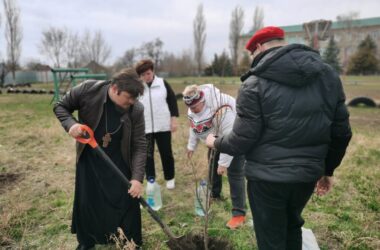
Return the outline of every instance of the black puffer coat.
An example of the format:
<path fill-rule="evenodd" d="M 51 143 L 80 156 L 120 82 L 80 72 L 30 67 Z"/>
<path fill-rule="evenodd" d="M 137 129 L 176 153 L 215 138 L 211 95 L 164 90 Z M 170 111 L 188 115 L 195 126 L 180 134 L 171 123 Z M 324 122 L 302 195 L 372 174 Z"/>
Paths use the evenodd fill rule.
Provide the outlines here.
<path fill-rule="evenodd" d="M 237 116 L 231 133 L 227 136 L 217 139 L 215 143 L 216 148 L 221 152 L 233 155 L 246 154 L 246 175 L 248 179 L 287 183 L 296 182 L 312 182 L 317 180 L 323 175 L 332 175 L 335 168 L 340 164 L 351 136 L 351 131 L 349 123 L 349 115 L 345 105 L 345 97 L 339 76 L 331 67 L 322 62 L 320 55 L 309 47 L 297 44 L 293 44 L 266 51 L 252 69 L 242 77 L 243 83 L 239 91 L 237 102 Z"/>

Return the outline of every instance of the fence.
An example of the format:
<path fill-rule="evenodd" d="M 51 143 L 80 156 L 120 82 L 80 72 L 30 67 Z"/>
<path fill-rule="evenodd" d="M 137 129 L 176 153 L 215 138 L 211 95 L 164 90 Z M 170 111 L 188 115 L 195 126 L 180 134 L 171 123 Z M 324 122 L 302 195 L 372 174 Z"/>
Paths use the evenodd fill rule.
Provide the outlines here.
<path fill-rule="evenodd" d="M 49 82 L 53 82 L 53 77 L 51 72 L 50 70 L 48 71 L 16 71 L 15 77 L 15 81 L 13 81 L 13 79 L 12 72 L 8 72 L 4 79 L 4 86 L 9 85 L 14 83 L 18 84 L 23 83 L 33 83 L 40 82 L 44 83 Z"/>

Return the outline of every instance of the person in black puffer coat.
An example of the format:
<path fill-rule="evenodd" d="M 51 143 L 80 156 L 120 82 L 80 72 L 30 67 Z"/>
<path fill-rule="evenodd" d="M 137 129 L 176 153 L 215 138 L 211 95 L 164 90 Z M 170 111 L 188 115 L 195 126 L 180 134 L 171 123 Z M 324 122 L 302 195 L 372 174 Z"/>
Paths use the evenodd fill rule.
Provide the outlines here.
<path fill-rule="evenodd" d="M 345 105 L 345 96 L 339 76 L 331 67 L 323 62 L 318 52 L 306 46 L 298 44 L 287 45 L 284 41 L 284 31 L 277 27 L 266 27 L 256 32 L 245 47 L 253 54 L 252 68 L 241 78 L 243 82 L 238 94 L 236 106 L 237 114 L 232 131 L 226 136 L 216 138 L 212 135 L 208 136 L 206 142 L 209 147 L 214 147 L 221 152 L 235 156 L 244 154 L 246 158 L 245 170 L 248 183 L 248 193 L 253 216 L 257 241 L 259 249 L 302 249 L 302 237 L 301 228 L 304 223 L 301 214 L 315 187 L 317 194 L 324 195 L 331 189 L 333 172 L 340 164 L 352 135 L 349 120 L 349 114 Z"/>

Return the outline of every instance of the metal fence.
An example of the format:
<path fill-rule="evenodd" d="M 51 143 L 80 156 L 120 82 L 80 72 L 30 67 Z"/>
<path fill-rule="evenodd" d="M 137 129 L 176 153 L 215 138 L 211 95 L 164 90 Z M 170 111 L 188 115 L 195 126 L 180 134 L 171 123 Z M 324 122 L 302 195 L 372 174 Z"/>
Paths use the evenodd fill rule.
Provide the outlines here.
<path fill-rule="evenodd" d="M 12 72 L 8 72 L 6 76 L 5 75 L 4 84 L 5 86 L 8 85 L 15 83 L 15 84 L 28 83 L 35 83 L 39 82 L 40 83 L 53 82 L 53 77 L 51 72 L 50 70 L 48 71 L 16 71 L 15 78 L 15 82 L 13 79 Z"/>

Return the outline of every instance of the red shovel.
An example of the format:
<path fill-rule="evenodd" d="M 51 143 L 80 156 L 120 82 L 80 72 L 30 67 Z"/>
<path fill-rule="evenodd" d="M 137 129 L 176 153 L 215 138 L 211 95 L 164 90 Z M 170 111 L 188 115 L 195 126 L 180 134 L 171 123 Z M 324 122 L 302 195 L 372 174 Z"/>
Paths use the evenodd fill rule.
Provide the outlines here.
<path fill-rule="evenodd" d="M 77 141 L 83 144 L 89 144 L 101 158 L 103 158 L 105 162 L 110 168 L 120 179 L 129 188 L 131 187 L 131 183 L 129 181 L 125 176 L 119 169 L 112 161 L 109 157 L 98 145 L 94 137 L 94 133 L 91 128 L 86 125 L 81 125 L 81 129 L 86 132 L 88 136 L 87 138 L 81 137 L 76 138 Z M 160 226 L 163 230 L 172 240 L 176 240 L 182 237 L 176 237 L 171 231 L 167 225 L 161 220 L 156 212 L 149 206 L 144 198 L 140 197 L 139 200 L 140 204 L 146 209 L 151 216 Z"/>

